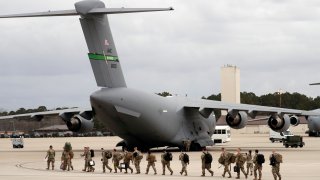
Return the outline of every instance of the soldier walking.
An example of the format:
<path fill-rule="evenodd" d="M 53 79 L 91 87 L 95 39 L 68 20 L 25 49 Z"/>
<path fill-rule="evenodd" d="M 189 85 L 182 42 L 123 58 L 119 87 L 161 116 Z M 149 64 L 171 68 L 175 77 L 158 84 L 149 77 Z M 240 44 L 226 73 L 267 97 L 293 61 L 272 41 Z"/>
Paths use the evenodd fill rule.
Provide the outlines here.
<path fill-rule="evenodd" d="M 277 153 L 273 150 L 271 155 L 270 156 L 270 164 L 272 168 L 272 172 L 274 179 L 275 180 L 277 180 L 277 177 L 281 180 L 280 167 L 280 163 L 282 163 L 282 155 L 281 155 Z"/>
<path fill-rule="evenodd" d="M 254 180 L 257 180 L 257 178 L 257 170 L 259 174 L 259 178 L 258 180 L 262 180 L 261 179 L 262 175 L 262 165 L 264 162 L 264 156 L 261 154 L 259 154 L 259 150 L 255 150 L 255 156 L 253 157 L 254 169 Z"/>
<path fill-rule="evenodd" d="M 187 175 L 187 166 L 189 163 L 189 157 L 187 153 L 183 153 L 183 152 L 179 155 L 179 159 L 181 162 L 182 166 L 182 170 L 180 172 L 181 176 L 184 172 L 186 177 Z"/>
<path fill-rule="evenodd" d="M 64 167 L 61 169 L 66 170 L 70 171 L 71 163 L 71 157 L 69 151 L 68 152 L 65 148 L 64 151 L 62 153 L 61 159 L 63 166 Z"/>
<path fill-rule="evenodd" d="M 241 149 L 239 148 L 237 148 L 237 152 L 235 161 L 237 169 L 237 175 L 236 179 L 240 179 L 240 169 L 244 175 L 247 180 L 247 175 L 244 169 L 244 164 L 246 161 L 245 157 L 244 157 L 242 153 L 241 155 Z"/>
<path fill-rule="evenodd" d="M 161 155 L 161 160 L 163 172 L 162 175 L 165 175 L 165 170 L 167 166 L 168 170 L 172 173 L 170 175 L 174 174 L 173 173 L 172 169 L 170 167 L 170 162 L 172 159 L 172 155 L 171 153 L 166 151 L 165 149 L 164 151 Z"/>
<path fill-rule="evenodd" d="M 150 150 L 149 150 L 147 155 L 146 157 L 147 163 L 148 161 L 146 172 L 145 174 L 148 174 L 150 166 L 153 168 L 155 176 L 157 173 L 155 166 L 156 158 L 154 154 L 151 154 Z"/>
<path fill-rule="evenodd" d="M 246 173 L 248 177 L 249 174 L 249 170 L 250 172 L 250 176 L 252 176 L 253 172 L 253 166 L 252 155 L 252 151 L 250 150 L 249 149 L 246 160 L 246 164 L 247 172 Z"/>
<path fill-rule="evenodd" d="M 229 178 L 233 177 L 231 175 L 231 173 L 229 169 L 230 161 L 229 161 L 231 157 L 228 156 L 230 156 L 228 152 L 224 149 L 226 148 L 221 148 L 221 152 L 222 151 L 219 159 L 222 159 L 218 161 L 220 161 L 220 162 L 224 167 L 224 171 L 222 175 L 224 178 L 225 176 L 225 174 L 228 173 L 229 175 L 228 179 Z"/>
<path fill-rule="evenodd" d="M 142 153 L 139 151 L 137 147 L 134 147 L 133 157 L 133 161 L 136 169 L 136 174 L 140 174 L 140 164 L 141 160 L 143 157 Z"/>
<path fill-rule="evenodd" d="M 119 171 L 122 172 L 122 170 L 119 166 L 120 161 L 122 158 L 122 154 L 115 149 L 113 151 L 112 161 L 114 166 L 114 173 L 117 173 L 117 169 L 121 170 Z"/>
<path fill-rule="evenodd" d="M 89 163 L 88 158 L 89 154 L 91 158 L 91 156 L 89 150 L 89 148 L 88 147 L 84 147 L 84 153 L 79 156 L 84 157 L 85 162 L 84 167 L 85 168 L 81 170 L 83 171 L 87 171 Z"/>
<path fill-rule="evenodd" d="M 52 170 L 54 170 L 55 155 L 55 151 L 52 146 L 51 144 L 49 147 L 49 151 L 48 149 L 47 154 L 45 158 L 47 158 L 47 170 L 49 170 L 50 164 L 51 162 Z"/>
<path fill-rule="evenodd" d="M 205 170 L 207 169 L 211 174 L 212 177 L 214 173 L 211 169 L 212 157 L 212 156 L 204 147 L 203 152 L 201 156 L 202 164 L 202 175 L 200 176 L 205 176 Z"/>
<path fill-rule="evenodd" d="M 112 168 L 109 167 L 108 162 L 108 158 L 109 160 L 112 156 L 112 153 L 110 151 L 106 151 L 102 148 L 101 147 L 102 152 L 101 155 L 102 153 L 102 158 L 101 158 L 103 170 L 103 173 L 105 173 L 105 169 L 107 168 L 110 172 L 110 173 L 112 172 Z"/>
<path fill-rule="evenodd" d="M 131 171 L 132 174 L 133 172 L 133 170 L 130 166 L 130 161 L 133 162 L 132 157 L 132 153 L 127 151 L 127 149 L 125 149 L 124 154 L 124 159 L 123 161 L 125 165 L 125 173 L 127 173 L 127 169 L 130 169 Z"/>

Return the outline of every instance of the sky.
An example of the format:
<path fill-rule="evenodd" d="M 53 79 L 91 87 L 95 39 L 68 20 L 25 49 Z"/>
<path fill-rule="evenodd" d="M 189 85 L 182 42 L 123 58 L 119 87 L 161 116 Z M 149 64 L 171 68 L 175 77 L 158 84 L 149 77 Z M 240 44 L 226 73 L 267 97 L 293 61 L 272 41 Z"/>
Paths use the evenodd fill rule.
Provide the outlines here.
<path fill-rule="evenodd" d="M 136 8 L 157 7 L 173 7 L 175 11 L 128 14 L 109 15 L 110 24 L 119 57 L 126 81 L 128 87 L 151 93 L 167 91 L 174 94 L 196 98 L 220 93 L 221 82 L 220 71 L 224 65 L 229 64 L 239 67 L 241 72 L 241 91 L 253 92 L 258 95 L 276 92 L 280 89 L 285 92 L 297 92 L 313 97 L 320 95 L 318 86 L 308 86 L 309 83 L 320 82 L 319 60 L 320 52 L 320 1 L 312 0 L 176 0 L 103 0 L 107 7 L 132 7 Z M 98 90 L 87 55 L 88 51 L 78 17 L 68 17 L 34 18 L 0 19 L 0 110 L 15 110 L 21 107 L 28 108 L 36 108 L 43 105 L 50 109 L 58 107 L 90 107 L 89 97 L 92 92 Z M 0 14 L 9 14 L 57 10 L 74 9 L 75 0 L 11 0 L 9 1 L 0 1 Z"/>

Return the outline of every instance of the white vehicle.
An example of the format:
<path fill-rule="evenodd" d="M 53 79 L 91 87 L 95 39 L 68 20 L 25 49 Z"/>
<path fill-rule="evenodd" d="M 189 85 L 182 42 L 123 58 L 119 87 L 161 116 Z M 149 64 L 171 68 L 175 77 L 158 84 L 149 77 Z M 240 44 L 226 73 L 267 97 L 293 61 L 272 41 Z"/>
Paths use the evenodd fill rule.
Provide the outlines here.
<path fill-rule="evenodd" d="M 24 147 L 24 143 L 23 138 L 22 136 L 18 137 L 12 137 L 11 141 L 12 139 L 12 144 L 13 148 L 23 148 Z"/>
<path fill-rule="evenodd" d="M 216 126 L 215 129 L 214 133 L 211 137 L 215 144 L 216 143 L 225 143 L 231 141 L 231 137 L 230 128 L 229 126 Z"/>
<path fill-rule="evenodd" d="M 276 141 L 282 142 L 285 138 L 286 139 L 287 136 L 293 136 L 293 135 L 289 129 L 283 132 L 276 132 L 270 129 L 269 138 L 272 143 Z"/>

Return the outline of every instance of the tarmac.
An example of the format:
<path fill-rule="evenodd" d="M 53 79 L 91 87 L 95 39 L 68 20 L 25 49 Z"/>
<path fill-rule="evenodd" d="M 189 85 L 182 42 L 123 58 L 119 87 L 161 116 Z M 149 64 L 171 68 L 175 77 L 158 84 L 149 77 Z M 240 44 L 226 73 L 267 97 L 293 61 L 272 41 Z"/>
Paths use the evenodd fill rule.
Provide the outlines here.
<path fill-rule="evenodd" d="M 214 172 L 214 177 L 208 176 L 211 174 L 206 171 L 206 177 L 200 177 L 201 173 L 201 159 L 200 161 L 201 152 L 189 152 L 190 160 L 190 165 L 187 167 L 188 171 L 188 176 L 180 176 L 181 163 L 178 159 L 180 152 L 176 151 L 173 152 L 173 161 L 170 163 L 174 173 L 171 177 L 167 169 L 166 175 L 162 176 L 162 168 L 160 160 L 161 148 L 154 150 L 157 158 L 156 167 L 158 174 L 154 175 L 151 167 L 148 175 L 144 174 L 147 163 L 145 159 L 146 155 L 144 153 L 144 158 L 141 163 L 141 174 L 138 175 L 129 173 L 128 174 L 120 173 L 102 173 L 101 157 L 100 148 L 113 149 L 116 143 L 122 140 L 118 137 L 102 137 L 40 138 L 28 138 L 24 139 L 25 147 L 22 149 L 12 149 L 11 139 L 0 139 L 0 180 L 14 180 L 21 179 L 26 180 L 30 179 L 35 180 L 51 180 L 64 179 L 71 180 L 94 179 L 100 180 L 101 179 L 150 179 L 154 180 L 163 179 L 229 179 L 222 177 L 223 168 L 217 162 L 220 152 L 221 147 L 225 147 L 230 152 L 235 152 L 236 148 L 240 147 L 244 153 L 250 150 L 259 149 L 265 156 L 266 162 L 263 166 L 263 175 L 262 179 L 273 180 L 271 169 L 269 162 L 269 156 L 273 149 L 283 155 L 283 161 L 281 168 L 282 179 L 299 180 L 303 179 L 316 180 L 320 180 L 320 138 L 310 137 L 304 137 L 306 146 L 302 148 L 286 148 L 280 143 L 271 143 L 268 139 L 268 134 L 232 134 L 232 141 L 224 144 L 218 144 L 208 148 L 213 155 L 213 160 L 212 169 Z M 59 169 L 60 163 L 61 152 L 65 142 L 71 142 L 73 148 L 75 152 L 75 158 L 73 160 L 74 171 L 63 171 Z M 80 156 L 85 145 L 95 150 L 95 172 L 82 172 L 84 165 L 84 160 Z M 46 163 L 45 158 L 47 149 L 52 144 L 56 152 L 55 170 L 46 170 Z M 235 179 L 236 173 L 232 172 L 232 179 Z M 245 179 L 243 174 L 241 174 L 241 179 Z M 253 176 L 249 176 L 248 179 L 253 179 Z M 130 166 L 134 169 L 134 164 Z"/>

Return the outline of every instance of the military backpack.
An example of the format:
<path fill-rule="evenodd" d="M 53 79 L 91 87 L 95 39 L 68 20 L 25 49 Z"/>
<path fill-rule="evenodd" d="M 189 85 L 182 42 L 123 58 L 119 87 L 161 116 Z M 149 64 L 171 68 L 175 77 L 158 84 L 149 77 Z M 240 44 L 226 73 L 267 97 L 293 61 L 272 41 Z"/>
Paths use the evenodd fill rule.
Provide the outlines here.
<path fill-rule="evenodd" d="M 189 164 L 189 155 L 185 153 L 184 153 L 183 157 L 183 161 L 184 163 Z"/>
<path fill-rule="evenodd" d="M 168 152 L 166 152 L 164 156 L 164 160 L 167 161 L 172 161 L 172 153 Z"/>
<path fill-rule="evenodd" d="M 263 154 L 258 154 L 257 156 L 257 160 L 256 160 L 258 164 L 263 165 L 261 164 L 265 163 L 265 159 Z"/>
<path fill-rule="evenodd" d="M 110 151 L 106 151 L 104 154 L 105 158 L 110 159 L 112 156 L 112 152 Z"/>
<path fill-rule="evenodd" d="M 205 153 L 204 157 L 205 163 L 205 164 L 209 164 L 213 162 L 212 161 L 213 159 L 211 154 L 209 153 Z"/>
<path fill-rule="evenodd" d="M 91 157 L 94 157 L 95 156 L 94 151 L 95 150 L 91 149 L 90 150 Z"/>
<path fill-rule="evenodd" d="M 232 153 L 228 153 L 227 155 L 229 163 L 235 163 L 236 159 L 236 158 L 235 154 Z"/>

